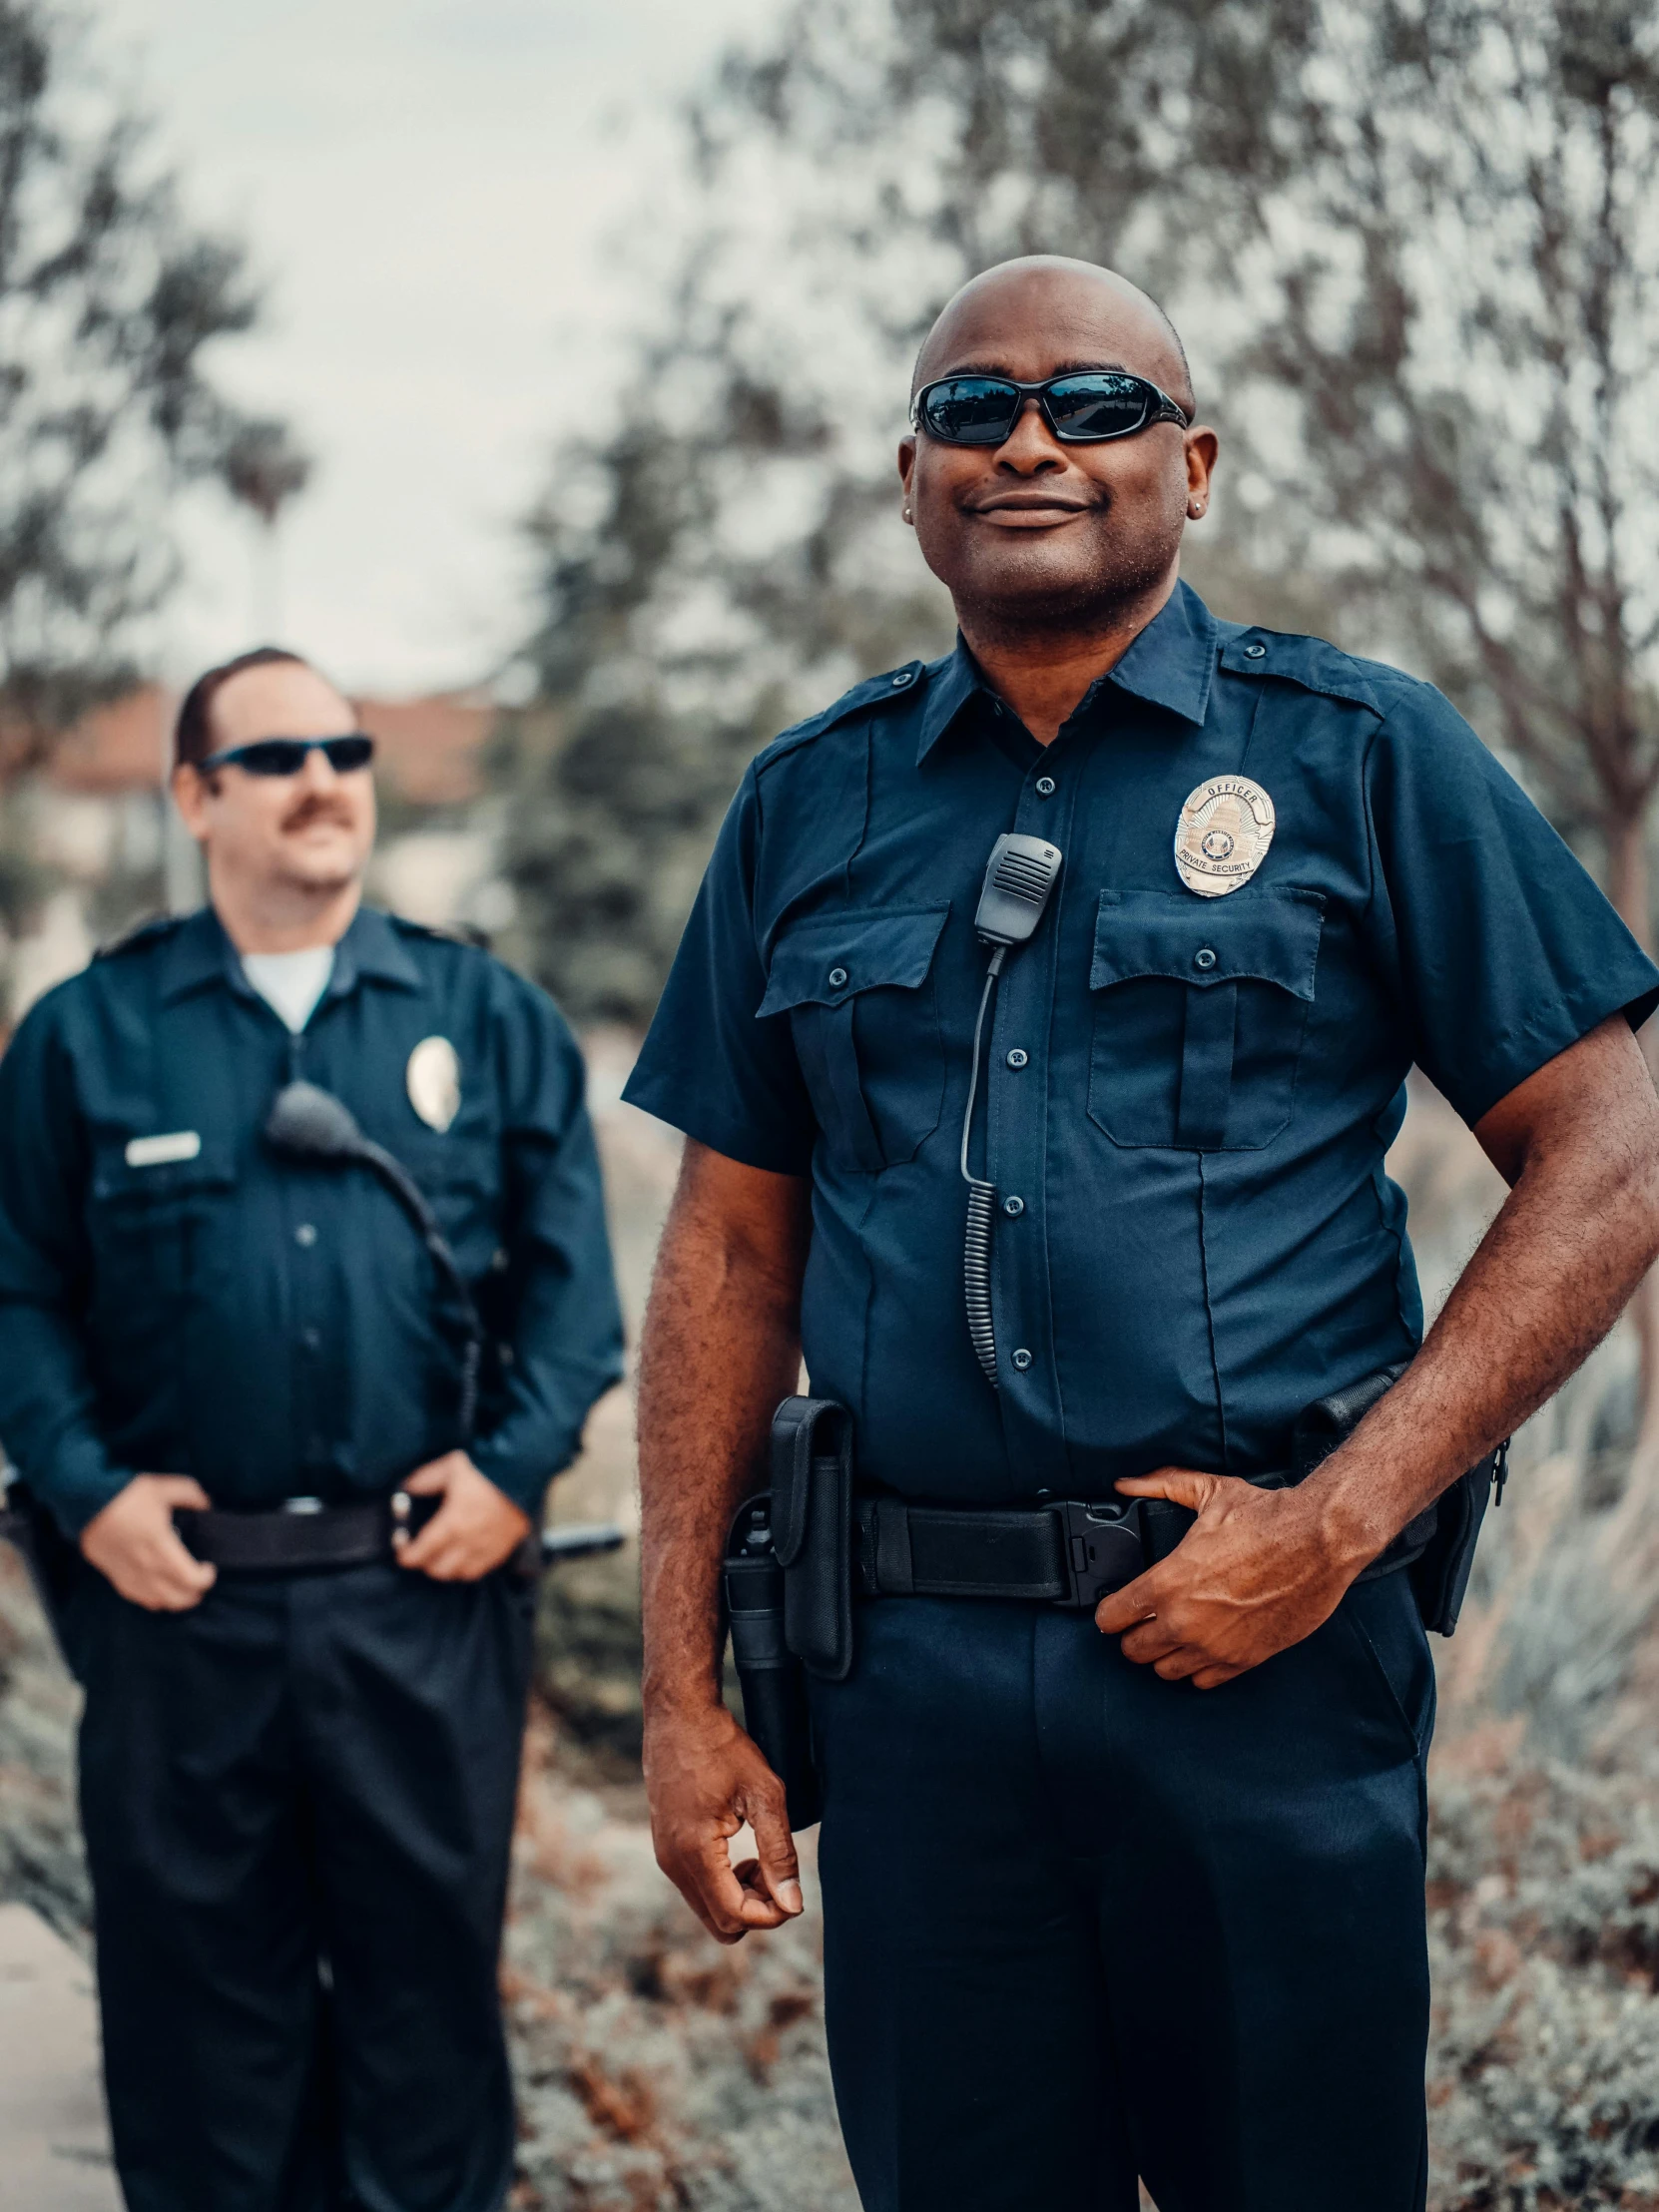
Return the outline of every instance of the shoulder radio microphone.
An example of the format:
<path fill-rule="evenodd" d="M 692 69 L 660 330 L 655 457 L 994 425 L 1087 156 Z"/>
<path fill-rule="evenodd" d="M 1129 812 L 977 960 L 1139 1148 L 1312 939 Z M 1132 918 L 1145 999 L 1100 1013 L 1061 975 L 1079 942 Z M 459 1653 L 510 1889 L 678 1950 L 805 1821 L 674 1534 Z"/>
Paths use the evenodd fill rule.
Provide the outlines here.
<path fill-rule="evenodd" d="M 960 1169 L 969 1191 L 964 1247 L 964 1290 L 969 1332 L 977 1360 L 993 1389 L 999 1387 L 991 1297 L 991 1244 L 996 1195 L 994 1185 L 970 1174 L 969 1152 L 985 1018 L 998 977 L 1010 951 L 1029 941 L 1041 922 L 1062 865 L 1061 850 L 1042 838 L 1020 833 L 1005 833 L 997 838 L 988 859 L 974 924 L 979 941 L 992 947 L 974 1031 L 970 1080 L 962 1127 Z"/>

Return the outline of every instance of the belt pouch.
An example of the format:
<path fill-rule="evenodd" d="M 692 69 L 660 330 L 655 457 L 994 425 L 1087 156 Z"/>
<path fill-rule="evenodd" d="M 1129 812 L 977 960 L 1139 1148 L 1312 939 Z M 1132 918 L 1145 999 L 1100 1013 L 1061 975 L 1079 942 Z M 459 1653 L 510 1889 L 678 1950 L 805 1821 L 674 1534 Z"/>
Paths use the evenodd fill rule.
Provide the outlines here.
<path fill-rule="evenodd" d="M 785 1579 L 773 1545 L 771 1496 L 764 1492 L 746 1502 L 733 1525 L 726 1552 L 723 1585 L 734 1661 L 742 1694 L 745 1729 L 785 1788 L 791 1830 L 807 1829 L 820 1819 L 821 1806 L 804 1669 L 784 1638 Z"/>
<path fill-rule="evenodd" d="M 795 1396 L 784 1400 L 773 1419 L 771 1446 L 774 1547 L 784 1574 L 784 1633 L 789 1648 L 812 1673 L 829 1680 L 844 1680 L 852 1664 L 852 1422 L 848 1410 L 836 1401 Z"/>
<path fill-rule="evenodd" d="M 1454 1632 L 1470 1576 L 1475 1547 L 1492 1489 L 1497 1456 L 1495 1451 L 1463 1474 L 1438 1498 L 1435 1532 L 1426 1547 L 1409 1568 L 1412 1586 L 1425 1627 L 1448 1637 Z"/>
<path fill-rule="evenodd" d="M 1497 1454 L 1493 1452 L 1457 1478 L 1423 1513 L 1415 1517 L 1359 1578 L 1365 1580 L 1406 1567 L 1424 1628 L 1444 1636 L 1453 1634 L 1470 1575 L 1475 1546 L 1491 1490 Z M 1294 1479 L 1300 1481 L 1328 1456 L 1406 1371 L 1403 1363 L 1380 1372 L 1309 1405 L 1298 1417 L 1293 1430 Z"/>

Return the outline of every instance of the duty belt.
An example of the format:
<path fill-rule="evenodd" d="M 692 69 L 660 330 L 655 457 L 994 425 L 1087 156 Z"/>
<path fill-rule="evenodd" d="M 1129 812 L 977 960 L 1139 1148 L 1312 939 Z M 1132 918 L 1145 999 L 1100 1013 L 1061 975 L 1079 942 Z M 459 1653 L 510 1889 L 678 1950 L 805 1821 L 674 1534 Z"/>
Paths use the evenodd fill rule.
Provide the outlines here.
<path fill-rule="evenodd" d="M 910 1595 L 987 1597 L 1046 1601 L 1062 1609 L 1092 1609 L 1106 1596 L 1173 1551 L 1195 1518 L 1188 1509 L 1164 1500 L 1060 1500 L 1031 1509 L 926 1507 L 884 1494 L 854 1500 L 854 1589 L 863 1597 Z M 1363 1580 L 1412 1564 L 1435 1533 L 1432 1506 L 1365 1569 Z M 1257 1487 L 1284 1488 L 1296 1478 L 1275 1472 L 1253 1478 Z"/>
<path fill-rule="evenodd" d="M 297 1572 L 366 1564 L 392 1556 L 394 1530 L 416 1531 L 430 1519 L 442 1501 L 435 1497 L 413 1497 L 401 1490 L 387 1496 L 331 1506 L 311 1497 L 292 1497 L 275 1509 L 242 1511 L 219 1508 L 176 1510 L 174 1524 L 185 1546 L 197 1557 L 227 1572 Z"/>
<path fill-rule="evenodd" d="M 368 1564 L 393 1558 L 397 1532 L 416 1533 L 433 1517 L 443 1500 L 398 1490 L 387 1496 L 331 1506 L 310 1497 L 295 1497 L 271 1510 L 178 1509 L 173 1524 L 192 1554 L 228 1573 L 298 1573 Z M 504 1564 L 508 1573 L 531 1580 L 545 1562 L 619 1549 L 626 1537 L 615 1523 L 574 1524 L 530 1534 Z"/>

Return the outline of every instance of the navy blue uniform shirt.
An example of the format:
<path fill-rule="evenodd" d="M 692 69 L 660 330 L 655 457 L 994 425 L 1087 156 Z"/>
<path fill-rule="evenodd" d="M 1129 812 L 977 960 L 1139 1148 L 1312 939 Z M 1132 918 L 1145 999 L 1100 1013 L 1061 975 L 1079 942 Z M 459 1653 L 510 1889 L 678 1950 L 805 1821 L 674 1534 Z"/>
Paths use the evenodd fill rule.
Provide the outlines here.
<path fill-rule="evenodd" d="M 1044 750 L 988 691 L 967 652 L 868 681 L 762 753 L 743 779 L 626 1096 L 737 1162 L 812 1180 L 814 1222 L 802 1317 L 811 1386 L 854 1409 L 861 1472 L 915 1498 L 1021 1502 L 1040 1489 L 1089 1496 L 1167 1461 L 1245 1474 L 1285 1464 L 1292 1419 L 1309 1400 L 1411 1354 L 1423 1325 L 1400 1193 L 1383 1172 L 1415 1061 L 1468 1122 L 1612 1013 L 1643 1020 L 1659 998 L 1659 975 L 1576 859 L 1447 702 L 1429 686 L 1316 640 L 1219 622 L 1184 585 Z M 985 957 L 971 927 L 990 845 L 1009 830 L 1041 835 L 1065 855 L 1056 893 L 1033 941 L 1010 956 L 996 995 L 975 1119 L 973 1168 L 996 1185 L 993 1295 L 1000 1388 L 980 1376 L 964 1321 L 959 1141 Z M 1185 889 L 1172 856 L 1179 811 L 1198 785 L 1223 772 L 1247 775 L 1273 799 L 1277 833 L 1255 877 L 1218 899 Z"/>
<path fill-rule="evenodd" d="M 421 1237 L 389 1191 L 367 1169 L 300 1166 L 275 1156 L 260 1134 L 275 1093 L 294 1075 L 333 1091 L 421 1185 L 476 1296 L 488 1334 L 473 1460 L 527 1510 L 574 1453 L 591 1403 L 620 1375 L 621 1330 L 579 1050 L 549 998 L 482 951 L 365 907 L 338 943 L 330 984 L 297 1038 L 254 990 L 213 911 L 150 926 L 44 997 L 28 1014 L 0 1065 L 0 1439 L 19 1469 L 73 1534 L 138 1470 L 194 1474 L 219 1505 L 260 1508 L 304 1493 L 332 1502 L 379 1493 L 457 1442 L 460 1341 Z M 459 1063 L 459 1106 L 446 1130 L 428 1126 L 411 1103 L 406 1073 L 413 1048 L 429 1037 L 447 1038 Z"/>

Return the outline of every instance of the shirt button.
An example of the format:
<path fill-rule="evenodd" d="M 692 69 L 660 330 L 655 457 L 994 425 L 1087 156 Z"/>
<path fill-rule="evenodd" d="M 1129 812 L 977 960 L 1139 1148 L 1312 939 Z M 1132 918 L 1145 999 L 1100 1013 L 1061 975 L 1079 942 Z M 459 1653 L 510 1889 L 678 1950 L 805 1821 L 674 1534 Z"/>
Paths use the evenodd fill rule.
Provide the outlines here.
<path fill-rule="evenodd" d="M 294 1240 L 300 1248 L 308 1249 L 316 1243 L 317 1233 L 313 1224 L 301 1223 L 294 1229 Z"/>
<path fill-rule="evenodd" d="M 1028 1055 L 1022 1048 L 1013 1048 L 1006 1054 L 1006 1064 L 1013 1069 L 1022 1069 L 1028 1064 Z"/>
<path fill-rule="evenodd" d="M 1010 1217 L 1016 1217 L 1024 1213 L 1025 1207 L 1023 1199 L 1017 1196 L 1008 1196 L 1003 1202 L 1003 1212 Z"/>
<path fill-rule="evenodd" d="M 848 971 L 843 967 L 837 966 L 829 971 L 828 982 L 831 988 L 840 988 L 848 981 Z"/>
<path fill-rule="evenodd" d="M 304 1349 L 309 1352 L 314 1352 L 319 1349 L 321 1340 L 320 1331 L 314 1327 L 308 1326 L 301 1331 L 300 1340 Z"/>
<path fill-rule="evenodd" d="M 1201 970 L 1210 970 L 1217 964 L 1217 954 L 1212 948 L 1204 947 L 1197 951 L 1194 957 L 1194 965 Z"/>
<path fill-rule="evenodd" d="M 1260 644 L 1252 644 L 1243 649 L 1245 657 L 1256 659 L 1265 657 L 1267 648 Z"/>
<path fill-rule="evenodd" d="M 1045 775 L 1036 781 L 1034 789 L 1037 796 L 1045 799 L 1053 795 L 1057 787 L 1054 778 Z"/>
<path fill-rule="evenodd" d="M 1032 1363 L 1032 1355 L 1028 1350 L 1021 1348 L 1014 1351 L 1011 1356 L 1013 1366 L 1017 1371 L 1023 1372 L 1029 1369 Z"/>
<path fill-rule="evenodd" d="M 892 676 L 891 681 L 893 688 L 905 688 L 913 681 L 913 671 L 906 669 L 897 672 Z"/>

